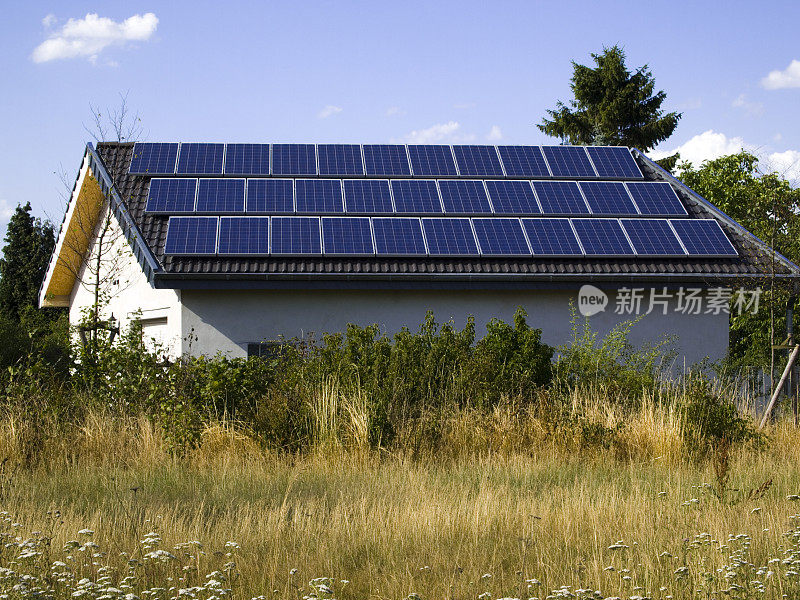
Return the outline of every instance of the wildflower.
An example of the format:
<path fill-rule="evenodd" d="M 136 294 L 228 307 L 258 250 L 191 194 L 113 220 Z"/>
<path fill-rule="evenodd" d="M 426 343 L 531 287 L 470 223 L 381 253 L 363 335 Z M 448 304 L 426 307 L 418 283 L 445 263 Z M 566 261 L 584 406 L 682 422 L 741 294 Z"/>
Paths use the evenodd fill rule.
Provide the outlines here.
<path fill-rule="evenodd" d="M 623 542 L 625 541 L 620 540 L 608 547 L 609 550 L 622 550 L 627 549 L 630 547 Z"/>
<path fill-rule="evenodd" d="M 489 573 L 486 573 L 481 576 L 482 581 L 483 580 L 486 580 L 491 578 L 493 576 Z"/>
<path fill-rule="evenodd" d="M 491 599 L 491 595 L 488 591 L 483 593 L 477 596 L 478 600 L 489 600 Z"/>
<path fill-rule="evenodd" d="M 91 529 L 85 528 L 86 529 L 82 529 L 77 533 L 80 535 L 92 536 L 95 532 Z"/>

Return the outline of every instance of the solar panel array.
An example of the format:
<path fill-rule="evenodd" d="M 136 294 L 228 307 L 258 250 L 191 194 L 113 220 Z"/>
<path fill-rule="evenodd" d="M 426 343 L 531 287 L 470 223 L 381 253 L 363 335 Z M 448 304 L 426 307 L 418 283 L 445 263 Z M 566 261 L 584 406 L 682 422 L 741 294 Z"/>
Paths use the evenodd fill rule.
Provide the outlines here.
<path fill-rule="evenodd" d="M 645 181 L 630 150 L 623 147 L 446 145 L 269 144 L 184 144 L 135 143 L 130 173 L 150 176 L 145 212 L 168 216 L 165 255 L 283 256 L 304 255 L 352 256 L 556 256 L 630 257 L 738 256 L 735 248 L 717 220 L 691 218 L 674 188 L 667 182 Z"/>
<path fill-rule="evenodd" d="M 170 216 L 165 247 L 165 254 L 317 255 L 366 256 L 376 255 L 417 256 L 653 256 L 736 256 L 736 252 L 717 221 L 696 219 L 624 219 L 585 217 L 575 218 L 525 217 L 451 217 L 245 216 Z"/>
<path fill-rule="evenodd" d="M 133 159 L 128 171 L 132 174 L 155 175 L 183 174 L 188 175 L 303 176 L 366 177 L 435 177 L 538 178 L 644 179 L 628 147 L 445 145 L 269 144 L 173 143 L 138 143 L 134 145 Z"/>

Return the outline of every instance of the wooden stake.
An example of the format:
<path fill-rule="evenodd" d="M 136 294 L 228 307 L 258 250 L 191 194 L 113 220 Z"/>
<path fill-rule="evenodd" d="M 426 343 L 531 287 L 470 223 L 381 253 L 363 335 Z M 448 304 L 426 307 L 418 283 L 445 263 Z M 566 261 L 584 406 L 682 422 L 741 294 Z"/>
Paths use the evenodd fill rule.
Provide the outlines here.
<path fill-rule="evenodd" d="M 775 388 L 762 420 L 759 426 L 759 430 L 764 428 L 776 403 L 778 397 L 798 356 L 800 353 L 800 345 L 795 345 L 791 355 L 790 356 L 781 378 L 778 384 Z"/>

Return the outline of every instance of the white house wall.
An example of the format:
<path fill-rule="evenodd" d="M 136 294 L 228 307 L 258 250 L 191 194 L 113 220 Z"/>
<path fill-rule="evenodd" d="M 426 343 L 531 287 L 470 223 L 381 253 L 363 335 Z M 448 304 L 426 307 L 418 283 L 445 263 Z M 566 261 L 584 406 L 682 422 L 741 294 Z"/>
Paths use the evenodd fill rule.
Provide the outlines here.
<path fill-rule="evenodd" d="M 206 291 L 183 290 L 182 338 L 192 337 L 190 352 L 194 354 L 213 354 L 219 351 L 232 357 L 246 356 L 247 344 L 267 340 L 341 331 L 351 322 L 361 325 L 378 323 L 383 331 L 392 334 L 405 325 L 415 332 L 428 310 L 433 310 L 438 323 L 452 319 L 462 328 L 468 315 L 475 316 L 477 336 L 482 336 L 487 322 L 494 316 L 510 323 L 517 306 L 525 308 L 530 326 L 542 329 L 544 342 L 554 345 L 565 343 L 571 337 L 570 300 L 576 297 L 575 292 L 552 291 L 327 291 Z M 728 347 L 728 315 L 723 313 L 691 315 L 675 313 L 673 304 L 666 315 L 653 313 L 646 316 L 632 329 L 630 339 L 635 344 L 658 341 L 667 335 L 676 336 L 679 353 L 676 366 L 690 365 L 708 356 L 714 360 L 723 357 Z M 614 314 L 615 299 L 612 294 L 609 308 L 589 318 L 592 327 L 603 333 L 630 316 Z"/>
<path fill-rule="evenodd" d="M 112 282 L 106 288 L 110 299 L 101 309 L 101 317 L 107 319 L 113 314 L 120 324 L 122 330 L 127 329 L 134 318 L 140 318 L 143 326 L 143 332 L 147 339 L 153 339 L 174 358 L 182 353 L 180 296 L 178 291 L 169 289 L 156 289 L 151 286 L 133 254 L 116 219 L 113 215 L 110 230 L 104 238 L 113 242 L 108 252 L 104 251 L 103 256 L 114 257 L 113 261 L 108 259 L 101 261 L 101 279 L 108 279 Z M 78 325 L 86 311 L 94 304 L 94 278 L 87 270 L 85 265 L 72 292 L 69 315 L 71 324 Z M 100 221 L 90 248 L 88 262 L 94 265 L 97 255 L 97 236 L 104 221 L 107 209 L 101 215 Z"/>

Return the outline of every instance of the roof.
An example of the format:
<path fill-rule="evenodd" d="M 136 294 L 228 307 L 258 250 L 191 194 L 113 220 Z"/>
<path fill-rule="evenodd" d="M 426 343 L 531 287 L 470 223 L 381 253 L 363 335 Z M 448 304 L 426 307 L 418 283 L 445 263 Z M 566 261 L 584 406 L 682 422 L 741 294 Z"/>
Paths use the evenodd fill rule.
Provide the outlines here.
<path fill-rule="evenodd" d="M 396 257 L 384 256 L 186 256 L 165 254 L 165 245 L 169 215 L 146 212 L 151 175 L 129 173 L 134 150 L 134 143 L 98 143 L 96 155 L 89 145 L 87 151 L 106 175 L 121 203 L 120 210 L 130 222 L 130 240 L 151 282 L 158 287 L 190 288 L 311 287 L 336 287 L 344 284 L 356 287 L 480 286 L 503 287 L 559 286 L 567 282 L 650 282 L 679 283 L 690 281 L 708 285 L 767 276 L 773 272 L 780 277 L 799 277 L 800 268 L 778 254 L 774 255 L 768 246 L 636 150 L 631 152 L 646 181 L 667 181 L 675 191 L 688 213 L 688 218 L 717 220 L 739 254 L 734 257 L 652 257 L 637 256 L 615 257 L 581 256 L 559 257 L 523 256 Z"/>

